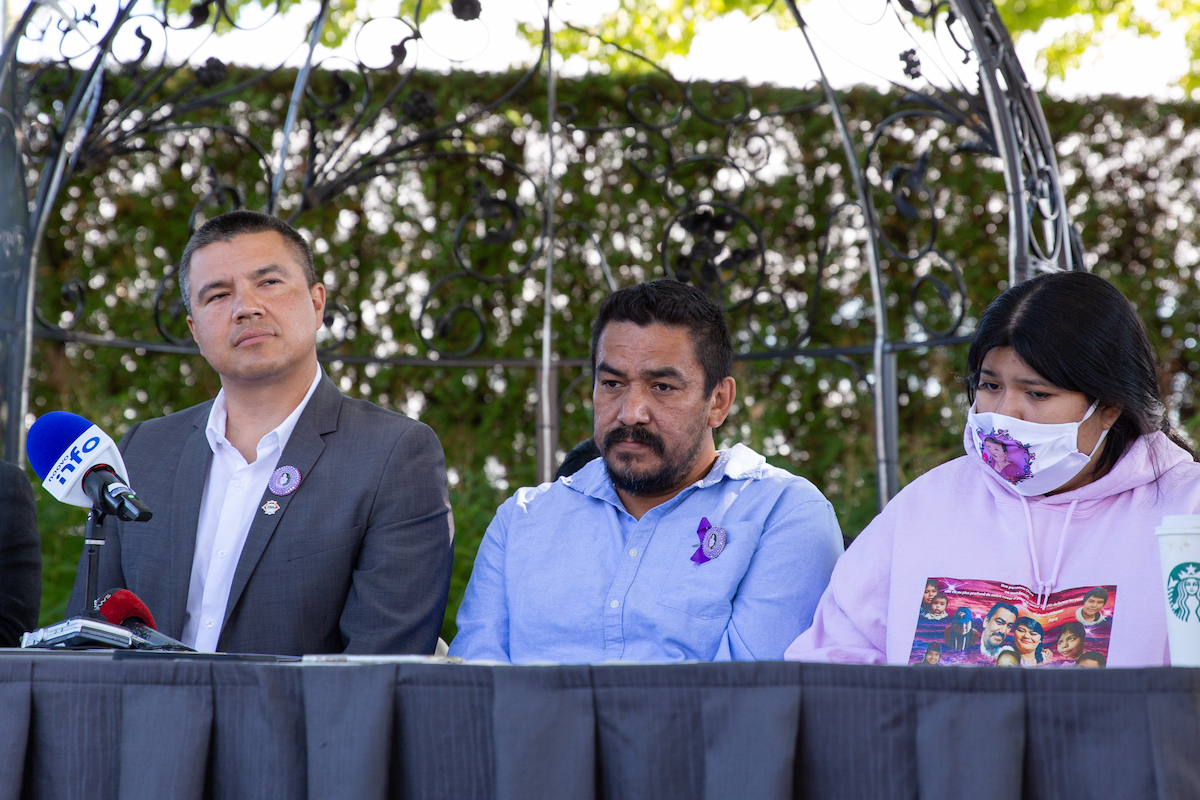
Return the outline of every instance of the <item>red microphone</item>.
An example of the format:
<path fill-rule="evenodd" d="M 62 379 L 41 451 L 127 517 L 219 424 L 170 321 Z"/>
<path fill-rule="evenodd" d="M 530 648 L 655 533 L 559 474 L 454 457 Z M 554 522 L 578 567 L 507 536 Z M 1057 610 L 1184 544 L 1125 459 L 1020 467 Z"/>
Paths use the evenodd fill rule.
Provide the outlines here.
<path fill-rule="evenodd" d="M 150 611 L 143 601 L 132 592 L 126 589 L 118 589 L 109 591 L 97 601 L 97 609 L 109 623 L 122 626 L 128 621 L 136 621 L 156 630 L 156 624 Z"/>
<path fill-rule="evenodd" d="M 138 649 L 170 650 L 194 652 L 194 649 L 176 640 L 157 631 L 153 616 L 145 603 L 132 592 L 126 589 L 114 589 L 104 594 L 97 602 L 96 608 L 109 623 L 125 628 L 145 642 Z"/>

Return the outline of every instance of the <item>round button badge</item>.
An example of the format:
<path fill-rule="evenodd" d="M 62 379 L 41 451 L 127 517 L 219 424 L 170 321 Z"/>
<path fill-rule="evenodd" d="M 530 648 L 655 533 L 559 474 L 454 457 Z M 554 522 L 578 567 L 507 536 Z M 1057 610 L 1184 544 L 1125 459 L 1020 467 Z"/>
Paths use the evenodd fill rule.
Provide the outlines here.
<path fill-rule="evenodd" d="M 301 474 L 295 466 L 284 466 L 275 470 L 270 479 L 268 487 L 271 492 L 278 496 L 286 496 L 291 494 L 299 487 L 301 480 Z"/>
<path fill-rule="evenodd" d="M 727 536 L 725 529 L 720 526 L 713 526 L 705 534 L 702 546 L 702 550 L 706 558 L 711 559 L 717 558 L 722 552 L 726 544 Z"/>

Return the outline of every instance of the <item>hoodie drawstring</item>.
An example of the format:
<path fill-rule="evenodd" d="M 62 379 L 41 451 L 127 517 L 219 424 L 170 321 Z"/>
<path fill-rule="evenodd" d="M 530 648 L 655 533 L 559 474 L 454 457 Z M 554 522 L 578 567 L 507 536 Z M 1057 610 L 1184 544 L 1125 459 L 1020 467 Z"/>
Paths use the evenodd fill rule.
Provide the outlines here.
<path fill-rule="evenodd" d="M 1026 522 L 1027 539 L 1034 577 L 1038 592 L 1037 599 L 1037 608 L 1044 608 L 1052 591 L 1056 585 L 1059 573 L 1067 531 L 1079 500 L 1072 501 L 1067 511 L 1066 518 L 1062 527 L 1051 575 L 1047 581 L 1042 581 L 1033 535 L 1033 528 L 1029 504 L 1025 496 L 1019 495 L 1022 503 Z"/>

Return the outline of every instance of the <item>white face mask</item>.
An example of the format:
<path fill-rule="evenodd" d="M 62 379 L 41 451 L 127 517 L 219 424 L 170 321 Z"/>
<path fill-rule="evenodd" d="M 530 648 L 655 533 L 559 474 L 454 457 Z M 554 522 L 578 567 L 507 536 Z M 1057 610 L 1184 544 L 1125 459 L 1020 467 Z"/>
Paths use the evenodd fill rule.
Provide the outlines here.
<path fill-rule="evenodd" d="M 1107 428 L 1103 431 L 1090 455 L 1078 450 L 1078 432 L 1080 425 L 1094 413 L 1099 403 L 1093 403 L 1081 421 L 1057 424 L 1034 423 L 995 413 L 976 413 L 973 406 L 969 411 L 964 433 L 964 445 L 967 455 L 981 459 L 983 470 L 1018 494 L 1028 497 L 1039 496 L 1057 489 L 1078 475 L 1088 464 L 1107 434 Z"/>

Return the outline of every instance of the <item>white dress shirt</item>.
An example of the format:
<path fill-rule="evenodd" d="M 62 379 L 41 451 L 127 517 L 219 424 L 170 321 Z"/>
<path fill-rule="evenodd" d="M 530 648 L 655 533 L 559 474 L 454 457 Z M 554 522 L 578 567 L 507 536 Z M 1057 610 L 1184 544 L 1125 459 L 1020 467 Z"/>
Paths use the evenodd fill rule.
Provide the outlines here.
<path fill-rule="evenodd" d="M 262 437 L 257 445 L 255 462 L 249 464 L 242 455 L 225 437 L 228 412 L 224 389 L 219 392 L 211 408 L 205 432 L 213 455 L 203 494 L 196 535 L 196 542 L 181 640 L 198 651 L 215 653 L 221 631 L 234 574 L 255 515 L 260 512 L 260 500 L 302 412 L 307 405 L 323 375 L 319 366 L 305 397 L 280 425 Z"/>

